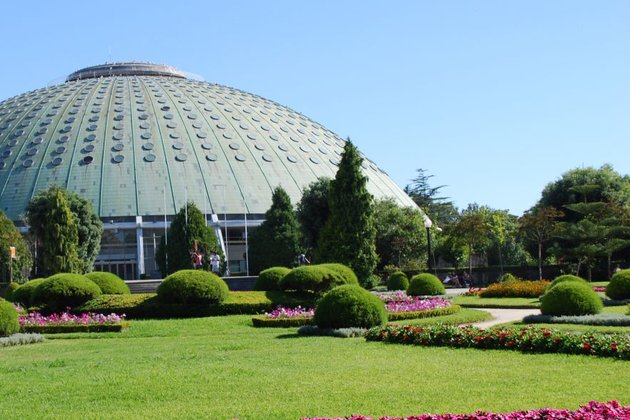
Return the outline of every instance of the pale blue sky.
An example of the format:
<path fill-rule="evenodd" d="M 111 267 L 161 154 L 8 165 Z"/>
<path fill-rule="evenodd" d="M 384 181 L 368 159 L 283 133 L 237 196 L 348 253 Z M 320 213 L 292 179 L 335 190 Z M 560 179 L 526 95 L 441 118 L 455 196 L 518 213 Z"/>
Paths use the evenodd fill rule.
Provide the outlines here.
<path fill-rule="evenodd" d="M 235 87 L 276 101 L 306 115 L 353 142 L 403 188 L 420 167 L 434 175 L 433 184 L 446 184 L 444 191 L 461 208 L 473 201 L 519 215 L 537 201 L 544 186 L 571 168 L 611 163 L 622 175 L 630 171 L 630 1 L 267 1 L 151 1 L 97 2 L 8 2 L 2 5 L 0 32 L 3 47 L 0 71 L 0 100 L 57 82 L 79 68 L 111 61 L 137 60 L 168 64 L 203 77 L 207 81 Z"/>

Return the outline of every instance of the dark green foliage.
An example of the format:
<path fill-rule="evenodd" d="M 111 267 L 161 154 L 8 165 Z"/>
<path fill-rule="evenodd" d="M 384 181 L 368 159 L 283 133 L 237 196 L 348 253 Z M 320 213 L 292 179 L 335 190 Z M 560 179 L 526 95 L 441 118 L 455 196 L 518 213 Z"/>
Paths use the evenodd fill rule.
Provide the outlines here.
<path fill-rule="evenodd" d="M 185 304 L 214 304 L 222 302 L 227 298 L 229 291 L 228 287 L 224 280 L 212 273 L 200 270 L 181 270 L 170 275 L 158 286 L 157 293 L 159 300 L 164 303 Z"/>
<path fill-rule="evenodd" d="M 156 294 L 106 295 L 102 295 L 75 309 L 76 313 L 87 312 L 106 314 L 114 313 L 125 314 L 128 319 L 148 319 L 181 318 L 245 314 L 252 315 L 271 311 L 278 306 L 291 307 L 315 307 L 315 295 L 303 293 L 287 293 L 279 291 L 268 291 L 266 292 L 245 292 L 229 293 L 227 300 L 219 304 L 177 304 L 161 303 Z"/>
<path fill-rule="evenodd" d="M 17 290 L 20 286 L 21 285 L 15 282 L 11 282 L 7 287 L 5 291 L 5 299 L 11 302 L 13 302 L 13 295 L 16 289 Z"/>
<path fill-rule="evenodd" d="M 557 285 L 558 284 L 565 282 L 576 282 L 584 284 L 588 284 L 585 280 L 580 277 L 574 275 L 566 274 L 565 275 L 561 275 L 557 277 L 548 285 L 547 289 L 549 289 Z"/>
<path fill-rule="evenodd" d="M 344 147 L 336 176 L 332 182 L 329 197 L 329 217 L 321 231 L 317 252 L 318 260 L 324 262 L 338 262 L 350 266 L 358 277 L 361 284 L 367 285 L 378 261 L 375 244 L 376 236 L 376 230 L 374 224 L 374 208 L 373 197 L 366 189 L 367 179 L 361 168 L 362 159 L 349 138 Z"/>
<path fill-rule="evenodd" d="M 598 314 L 603 308 L 603 304 L 596 292 L 594 292 L 590 286 L 581 282 L 573 281 L 565 281 L 551 287 L 543 297 L 541 303 L 541 313 L 544 315 L 579 315 Z"/>
<path fill-rule="evenodd" d="M 314 322 L 319 328 L 346 328 L 350 327 L 367 328 L 385 324 L 387 321 L 387 315 L 384 304 L 379 298 L 359 286 L 353 285 L 344 285 L 333 289 L 325 295 L 319 302 L 315 311 Z"/>
<path fill-rule="evenodd" d="M 76 273 L 83 272 L 83 264 L 79 257 L 78 219 L 71 211 L 70 204 L 65 191 L 58 187 L 53 187 L 40 193 L 32 199 L 27 208 L 27 219 L 38 246 L 38 254 L 37 274 L 50 275 L 61 272 Z"/>
<path fill-rule="evenodd" d="M 445 287 L 437 277 L 429 273 L 422 273 L 416 275 L 411 278 L 407 293 L 410 296 L 442 295 L 446 293 Z"/>
<path fill-rule="evenodd" d="M 316 293 L 322 293 L 340 285 L 347 284 L 358 284 L 355 277 L 349 276 L 345 276 L 338 271 L 324 265 L 309 265 L 295 268 L 285 275 L 280 282 L 281 290 L 310 291 Z"/>
<path fill-rule="evenodd" d="M 311 325 L 313 322 L 312 318 L 270 318 L 264 315 L 259 316 L 252 317 L 252 323 L 254 327 L 281 328 L 288 328 L 299 327 L 305 325 Z"/>
<path fill-rule="evenodd" d="M 106 272 L 92 272 L 84 275 L 98 285 L 101 290 L 103 294 L 129 294 L 130 290 L 128 286 L 121 278 L 116 275 L 112 273 Z"/>
<path fill-rule="evenodd" d="M 283 277 L 291 271 L 291 269 L 284 267 L 271 267 L 260 272 L 257 280 L 254 286 L 254 290 L 280 290 L 280 282 Z"/>
<path fill-rule="evenodd" d="M 32 303 L 38 305 L 45 305 L 48 310 L 52 312 L 62 311 L 69 307 L 73 308 L 82 304 L 102 294 L 100 288 L 92 281 L 83 275 L 74 273 L 60 273 L 47 278 L 43 281 L 35 288 L 32 299 Z"/>
<path fill-rule="evenodd" d="M 396 271 L 390 275 L 387 281 L 387 290 L 407 290 L 409 286 L 409 281 L 407 276 L 404 272 L 400 271 Z"/>
<path fill-rule="evenodd" d="M 41 278 L 33 279 L 21 285 L 13 292 L 12 297 L 12 302 L 19 303 L 25 306 L 29 306 L 33 305 L 34 301 L 34 294 L 36 289 L 38 285 L 42 283 L 46 279 Z"/>
<path fill-rule="evenodd" d="M 404 190 L 431 220 L 439 226 L 444 226 L 455 221 L 458 217 L 458 213 L 457 209 L 451 201 L 448 201 L 448 197 L 441 196 L 441 191 L 439 191 L 447 185 L 442 185 L 435 187 L 430 186 L 430 180 L 435 175 L 428 175 L 424 169 L 418 168 L 416 178 L 412 179 L 412 183 L 406 186 Z"/>
<path fill-rule="evenodd" d="M 359 283 L 357 276 L 351 268 L 346 265 L 339 263 L 326 263 L 318 265 L 321 267 L 331 270 L 340 275 L 345 279 L 345 284 L 353 284 L 358 285 Z"/>
<path fill-rule="evenodd" d="M 21 327 L 21 331 L 27 333 L 50 334 L 79 333 L 86 333 L 119 332 L 129 327 L 127 321 L 119 324 L 71 324 L 49 325 L 32 325 Z"/>
<path fill-rule="evenodd" d="M 606 296 L 612 299 L 617 300 L 621 300 L 630 299 L 630 269 L 625 269 L 627 270 L 622 270 L 614 274 L 606 288 Z"/>
<path fill-rule="evenodd" d="M 417 208 L 401 207 L 391 199 L 379 200 L 375 203 L 374 222 L 376 233 L 376 249 L 379 259 L 378 268 L 382 269 L 385 265 L 393 265 L 404 268 L 413 267 L 425 267 L 427 259 L 427 238 L 423 215 Z"/>
<path fill-rule="evenodd" d="M 12 282 L 24 283 L 27 279 L 26 275 L 32 267 L 32 259 L 30 250 L 27 243 L 12 221 L 8 219 L 4 213 L 0 211 L 0 278 L 6 282 L 10 281 L 12 276 Z M 11 260 L 8 248 L 12 246 L 16 248 L 16 258 Z"/>
<path fill-rule="evenodd" d="M 299 223 L 303 242 L 306 249 L 316 249 L 319 239 L 320 232 L 329 216 L 329 205 L 328 198 L 331 184 L 331 180 L 327 178 L 318 178 L 318 180 L 310 184 L 303 192 L 301 200 L 297 204 L 296 216 Z"/>
<path fill-rule="evenodd" d="M 80 273 L 90 273 L 93 269 L 94 263 L 99 253 L 101 245 L 101 240 L 104 228 L 102 222 L 94 210 L 91 203 L 72 191 L 64 191 L 71 211 L 77 220 L 78 228 L 78 254 L 81 267 Z"/>
<path fill-rule="evenodd" d="M 0 298 L 0 337 L 4 336 L 8 336 L 17 333 L 19 330 L 19 326 L 18 315 L 16 310 L 12 303 Z"/>
<path fill-rule="evenodd" d="M 499 280 L 500 283 L 511 282 L 518 281 L 518 278 L 513 275 L 510 273 L 505 273 Z"/>
<path fill-rule="evenodd" d="M 203 270 L 210 270 L 210 256 L 212 251 L 216 252 L 224 262 L 224 255 L 213 228 L 206 225 L 205 217 L 193 202 L 188 202 L 186 206 L 182 207 L 175 216 L 168 230 L 168 243 L 165 245 L 166 237 L 162 237 L 156 253 L 156 262 L 163 276 L 166 276 L 177 271 L 193 268 L 191 259 L 195 241 L 197 242 L 197 250 L 203 254 Z"/>
<path fill-rule="evenodd" d="M 249 268 L 252 273 L 257 273 L 266 268 L 277 266 L 290 266 L 294 263 L 299 252 L 299 228 L 289 196 L 283 188 L 278 187 L 273 191 L 271 208 L 265 213 L 265 220 L 251 235 L 249 239 Z"/>

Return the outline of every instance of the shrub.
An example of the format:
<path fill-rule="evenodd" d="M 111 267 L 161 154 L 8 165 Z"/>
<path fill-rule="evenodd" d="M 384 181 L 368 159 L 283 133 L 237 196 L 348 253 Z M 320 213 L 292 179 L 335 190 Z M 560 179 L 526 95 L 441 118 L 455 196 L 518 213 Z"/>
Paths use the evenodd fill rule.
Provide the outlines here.
<path fill-rule="evenodd" d="M 330 264 L 324 264 L 320 265 L 313 265 L 296 267 L 284 276 L 280 282 L 280 286 L 282 290 L 311 291 L 317 293 L 323 293 L 335 287 L 346 284 L 350 284 L 357 285 L 356 277 L 340 274 L 343 270 L 337 270 L 330 267 Z"/>
<path fill-rule="evenodd" d="M 116 275 L 112 273 L 106 272 L 92 272 L 84 275 L 98 285 L 101 290 L 103 294 L 130 294 L 130 290 L 128 286 L 121 278 Z"/>
<path fill-rule="evenodd" d="M 11 302 L 13 302 L 13 294 L 20 286 L 21 285 L 16 282 L 10 282 L 5 291 L 5 299 Z"/>
<path fill-rule="evenodd" d="M 39 305 L 44 305 L 51 311 L 55 312 L 64 310 L 69 307 L 72 308 L 80 305 L 102 294 L 100 288 L 92 281 L 83 275 L 72 273 L 59 273 L 46 279 L 36 286 L 32 296 L 32 304 Z"/>
<path fill-rule="evenodd" d="M 601 300 L 597 294 L 586 284 L 576 281 L 571 281 L 562 282 L 550 288 L 542 299 L 541 304 L 541 313 L 544 315 L 580 315 L 597 314 L 604 308 Z"/>
<path fill-rule="evenodd" d="M 390 275 L 387 281 L 387 290 L 406 290 L 409 286 L 409 281 L 405 273 L 401 271 L 396 271 Z"/>
<path fill-rule="evenodd" d="M 547 281 L 527 281 L 514 279 L 506 282 L 496 283 L 490 285 L 485 289 L 478 293 L 481 298 L 511 297 L 535 298 L 544 294 L 547 287 L 550 283 Z"/>
<path fill-rule="evenodd" d="M 348 328 L 350 327 L 369 328 L 387 323 L 387 315 L 384 304 L 379 298 L 357 285 L 344 285 L 336 288 L 327 293 L 319 302 L 314 314 L 314 323 L 321 328 Z"/>
<path fill-rule="evenodd" d="M 33 303 L 34 292 L 37 286 L 42 283 L 45 279 L 41 278 L 37 278 L 29 281 L 21 285 L 13 291 L 12 301 L 27 306 L 31 306 Z"/>
<path fill-rule="evenodd" d="M 618 272 L 614 274 L 609 283 L 606 289 L 606 296 L 612 299 L 617 300 L 621 300 L 630 299 L 630 269 L 626 269 Z"/>
<path fill-rule="evenodd" d="M 416 275 L 411 278 L 407 293 L 410 296 L 441 295 L 447 293 L 444 286 L 437 277 L 429 273 L 422 273 Z"/>
<path fill-rule="evenodd" d="M 0 337 L 5 336 L 9 336 L 18 332 L 19 330 L 19 324 L 17 311 L 12 303 L 0 298 Z"/>
<path fill-rule="evenodd" d="M 291 269 L 284 267 L 271 267 L 260 272 L 258 278 L 255 283 L 254 290 L 262 291 L 275 290 L 280 290 L 280 282 L 283 277 L 291 271 Z"/>
<path fill-rule="evenodd" d="M 345 280 L 344 284 L 349 284 L 358 285 L 359 283 L 357 276 L 351 268 L 343 264 L 339 263 L 327 263 L 321 264 L 319 266 L 330 270 L 342 276 Z"/>
<path fill-rule="evenodd" d="M 196 270 L 180 270 L 168 276 L 157 288 L 157 295 L 159 300 L 164 303 L 193 304 L 214 304 L 223 302 L 227 298 L 229 291 L 228 287 L 223 279 L 212 273 L 206 271 Z"/>
<path fill-rule="evenodd" d="M 8 337 L 0 338 L 0 348 L 3 347 L 22 345 L 37 343 L 42 342 L 46 339 L 42 335 L 38 334 L 31 334 L 17 333 Z"/>
<path fill-rule="evenodd" d="M 574 275 L 570 275 L 566 274 L 567 275 L 561 275 L 555 278 L 549 285 L 547 289 L 548 290 L 557 285 L 558 284 L 565 282 L 575 282 L 579 283 L 588 284 L 588 282 L 580 277 Z"/>
<path fill-rule="evenodd" d="M 519 280 L 519 279 L 510 273 L 506 273 L 499 279 L 499 283 L 502 283 L 515 281 Z"/>

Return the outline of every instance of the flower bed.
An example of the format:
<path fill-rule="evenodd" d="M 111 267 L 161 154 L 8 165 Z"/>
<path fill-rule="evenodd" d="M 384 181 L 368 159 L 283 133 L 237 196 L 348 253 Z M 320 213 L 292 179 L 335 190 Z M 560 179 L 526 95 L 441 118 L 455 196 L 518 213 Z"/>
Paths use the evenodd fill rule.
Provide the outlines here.
<path fill-rule="evenodd" d="M 277 306 L 272 312 L 251 318 L 255 327 L 297 327 L 305 325 L 311 325 L 315 310 L 312 308 L 302 308 L 300 305 L 295 308 L 289 308 L 281 306 Z"/>
<path fill-rule="evenodd" d="M 480 297 L 485 298 L 521 297 L 528 298 L 535 298 L 544 294 L 546 289 L 550 282 L 545 280 L 525 281 L 518 280 L 516 281 L 512 281 L 500 283 L 495 283 L 490 285 L 485 289 L 478 293 Z"/>
<path fill-rule="evenodd" d="M 612 401 L 605 403 L 592 401 L 587 404 L 582 406 L 576 410 L 571 410 L 544 408 L 535 410 L 519 411 L 503 414 L 478 411 L 473 414 L 422 414 L 415 416 L 404 417 L 404 420 L 505 420 L 548 419 L 578 420 L 590 419 L 607 420 L 630 419 L 630 406 L 622 406 L 616 401 Z M 348 417 L 324 418 L 325 417 L 307 418 L 302 420 L 375 420 L 371 417 L 358 415 L 353 415 Z M 378 418 L 381 420 L 403 420 L 401 417 L 392 417 L 386 416 Z"/>
<path fill-rule="evenodd" d="M 596 292 L 605 293 L 606 291 L 606 286 L 593 286 L 592 289 Z"/>
<path fill-rule="evenodd" d="M 367 341 L 379 341 L 403 344 L 411 344 L 427 346 L 441 346 L 467 348 L 513 350 L 537 353 L 557 353 L 590 355 L 630 360 L 630 336 L 626 334 L 614 334 L 592 333 L 578 334 L 531 326 L 524 328 L 484 330 L 470 326 L 461 327 L 438 324 L 430 326 L 408 326 L 390 325 L 370 329 L 366 335 Z"/>
<path fill-rule="evenodd" d="M 84 313 L 80 315 L 74 315 L 67 312 L 45 316 L 38 312 L 32 312 L 27 315 L 19 316 L 20 330 L 23 332 L 48 333 L 90 332 L 118 332 L 127 327 L 129 325 L 124 321 L 125 315 L 118 315 L 113 313 L 108 315 L 89 313 Z"/>

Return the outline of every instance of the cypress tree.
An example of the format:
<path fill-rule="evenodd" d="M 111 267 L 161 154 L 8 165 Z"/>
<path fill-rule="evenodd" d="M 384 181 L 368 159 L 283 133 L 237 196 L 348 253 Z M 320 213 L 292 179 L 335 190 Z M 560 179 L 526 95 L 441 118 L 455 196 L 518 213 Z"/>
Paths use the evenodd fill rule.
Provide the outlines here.
<path fill-rule="evenodd" d="M 367 190 L 367 177 L 362 173 L 361 166 L 362 160 L 355 146 L 347 139 L 335 179 L 331 182 L 329 198 L 329 216 L 320 234 L 317 256 L 321 262 L 338 262 L 348 265 L 353 269 L 362 285 L 369 286 L 371 277 L 378 261 L 375 244 L 376 232 L 374 222 L 374 208 L 373 197 Z"/>
<path fill-rule="evenodd" d="M 198 251 L 203 254 L 203 270 L 210 270 L 210 253 L 214 251 L 218 254 L 224 266 L 224 255 L 213 228 L 206 225 L 205 217 L 193 202 L 189 202 L 186 206 L 182 207 L 174 218 L 168 230 L 168 242 L 165 246 L 165 237 L 161 239 L 156 255 L 156 261 L 161 273 L 164 277 L 179 270 L 192 268 L 191 257 L 196 240 Z"/>
<path fill-rule="evenodd" d="M 38 196 L 30 202 L 27 211 L 27 217 L 33 234 L 37 243 L 38 253 L 38 276 L 47 276 L 61 272 L 82 273 L 82 263 L 79 258 L 78 249 L 78 227 L 77 220 L 71 210 L 63 190 L 54 187 L 43 194 Z"/>
<path fill-rule="evenodd" d="M 273 191 L 271 208 L 265 213 L 265 220 L 252 234 L 249 240 L 249 263 L 251 273 L 257 273 L 266 268 L 276 266 L 283 266 L 288 267 L 294 264 L 299 250 L 299 242 L 300 238 L 298 225 L 292 204 L 288 195 L 282 187 L 278 187 Z"/>

